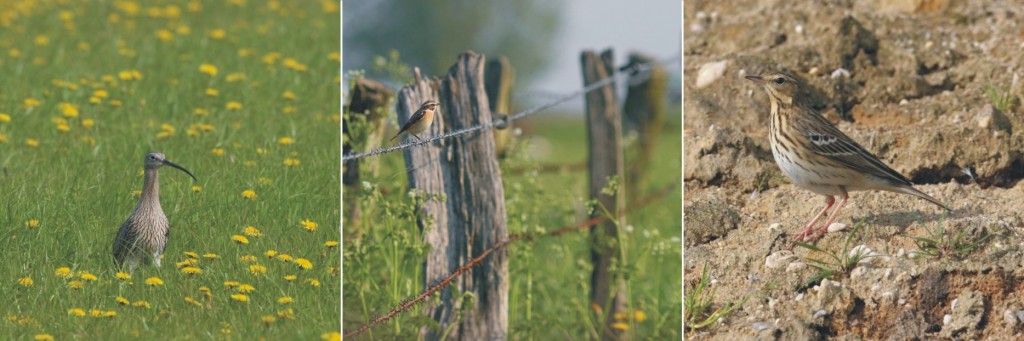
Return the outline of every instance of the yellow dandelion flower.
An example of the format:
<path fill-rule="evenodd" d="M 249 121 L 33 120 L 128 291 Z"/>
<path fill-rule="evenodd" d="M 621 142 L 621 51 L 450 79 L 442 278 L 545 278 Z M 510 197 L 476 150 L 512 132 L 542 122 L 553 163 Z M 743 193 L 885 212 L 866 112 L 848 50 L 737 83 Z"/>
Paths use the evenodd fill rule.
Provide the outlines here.
<path fill-rule="evenodd" d="M 80 289 L 84 287 L 85 285 L 85 283 L 81 281 L 72 281 L 68 284 L 70 288 L 75 289 Z"/>
<path fill-rule="evenodd" d="M 293 303 L 294 301 L 294 299 L 292 297 L 288 296 L 283 296 L 278 299 L 278 303 L 281 304 L 286 304 Z"/>
<path fill-rule="evenodd" d="M 267 270 L 265 266 L 254 264 L 249 266 L 249 270 L 251 274 L 256 275 L 265 274 Z"/>
<path fill-rule="evenodd" d="M 9 122 L 11 121 L 11 117 L 8 114 L 4 113 L 0 113 L 0 122 L 5 122 L 3 123 Z"/>
<path fill-rule="evenodd" d="M 130 303 L 130 301 L 126 298 L 121 296 L 117 296 L 115 299 L 116 302 L 121 305 L 129 305 Z"/>
<path fill-rule="evenodd" d="M 40 46 L 44 46 L 49 44 L 50 40 L 46 35 L 37 35 L 34 40 L 35 44 Z"/>
<path fill-rule="evenodd" d="M 264 255 L 270 258 L 276 257 L 275 256 L 279 253 L 275 250 L 269 250 L 265 252 Z"/>
<path fill-rule="evenodd" d="M 280 254 L 276 256 L 276 259 L 283 262 L 291 262 L 293 259 L 293 257 L 287 254 Z"/>
<path fill-rule="evenodd" d="M 272 53 L 265 54 L 262 58 L 262 62 L 266 64 L 273 64 L 283 56 L 280 53 L 276 52 L 270 52 Z"/>
<path fill-rule="evenodd" d="M 25 226 L 28 228 L 36 228 L 40 225 L 40 221 L 36 219 L 32 219 L 25 222 Z"/>
<path fill-rule="evenodd" d="M 254 49 L 248 48 L 241 48 L 243 49 L 239 49 L 238 54 L 239 57 L 247 57 L 251 56 L 255 53 Z"/>
<path fill-rule="evenodd" d="M 214 39 L 224 39 L 226 36 L 226 31 L 223 29 L 216 29 L 209 31 L 209 36 Z"/>
<path fill-rule="evenodd" d="M 221 257 L 217 254 L 213 253 L 206 253 L 202 256 L 205 258 L 210 259 L 218 259 Z"/>
<path fill-rule="evenodd" d="M 70 131 L 70 127 L 68 124 L 64 123 L 57 125 L 56 129 L 61 132 L 68 132 Z"/>
<path fill-rule="evenodd" d="M 269 324 L 273 324 L 278 319 L 274 316 L 270 315 L 266 315 L 261 318 L 261 319 L 263 323 L 269 325 Z"/>
<path fill-rule="evenodd" d="M 120 107 L 124 104 L 123 103 L 121 100 L 113 99 L 109 101 L 110 106 L 115 107 Z"/>
<path fill-rule="evenodd" d="M 261 237 L 263 236 L 260 230 L 259 230 L 253 226 L 248 226 L 244 228 L 244 233 L 246 236 L 255 237 Z"/>
<path fill-rule="evenodd" d="M 83 119 L 81 122 L 82 127 L 86 128 L 90 128 L 95 125 L 95 123 L 94 119 L 88 118 L 87 119 Z"/>
<path fill-rule="evenodd" d="M 294 319 L 294 309 L 290 308 L 288 308 L 281 311 L 277 312 L 278 318 Z"/>
<path fill-rule="evenodd" d="M 95 90 L 92 95 L 93 97 L 102 98 L 106 98 L 110 95 L 109 94 L 107 90 L 99 89 L 97 90 Z"/>
<path fill-rule="evenodd" d="M 7 136 L 1 133 L 0 134 L 0 143 L 6 143 L 8 140 Z"/>
<path fill-rule="evenodd" d="M 187 275 L 193 275 L 202 274 L 203 271 L 200 268 L 189 266 L 181 269 L 181 272 Z"/>
<path fill-rule="evenodd" d="M 225 281 L 224 284 L 225 287 L 231 288 L 236 287 L 240 285 L 240 283 L 236 281 Z"/>
<path fill-rule="evenodd" d="M 63 116 L 69 118 L 75 118 L 79 116 L 79 111 L 77 106 L 67 102 L 62 102 L 58 104 L 58 108 L 62 113 Z"/>
<path fill-rule="evenodd" d="M 21 56 L 22 55 L 20 50 L 15 48 L 13 48 L 9 50 L 9 56 L 12 58 L 20 58 Z"/>
<path fill-rule="evenodd" d="M 163 41 L 170 41 L 174 39 L 174 33 L 169 30 L 165 29 L 160 29 L 155 33 L 157 38 Z"/>
<path fill-rule="evenodd" d="M 164 282 L 158 277 L 150 277 L 145 280 L 145 284 L 152 286 L 159 286 L 164 284 Z"/>
<path fill-rule="evenodd" d="M 69 278 L 71 275 L 71 269 L 67 267 L 61 267 L 57 269 L 56 268 L 55 274 L 56 276 L 65 278 Z"/>
<path fill-rule="evenodd" d="M 184 254 L 186 256 L 193 259 L 198 259 L 199 257 L 198 253 L 191 251 L 185 251 Z"/>
<path fill-rule="evenodd" d="M 151 308 L 151 304 L 147 301 L 143 300 L 140 300 L 133 303 L 132 304 L 133 307 L 150 309 Z"/>
<path fill-rule="evenodd" d="M 300 222 L 300 223 L 304 229 L 308 230 L 309 231 L 314 231 L 318 228 L 318 224 L 310 220 L 306 219 L 301 221 Z"/>
<path fill-rule="evenodd" d="M 626 313 L 622 312 L 618 312 L 613 315 L 613 319 L 621 321 L 626 319 Z"/>
<path fill-rule="evenodd" d="M 30 287 L 34 285 L 34 282 L 32 278 L 28 277 L 22 277 L 17 280 L 17 283 L 23 286 L 24 287 Z"/>
<path fill-rule="evenodd" d="M 185 297 L 184 299 L 186 303 L 193 304 L 191 305 L 197 306 L 201 306 L 202 304 L 196 300 L 191 297 Z"/>
<path fill-rule="evenodd" d="M 285 113 L 293 113 L 297 111 L 297 109 L 295 106 L 289 105 L 284 107 L 283 107 L 282 111 Z"/>
<path fill-rule="evenodd" d="M 245 263 L 256 262 L 257 260 L 257 258 L 255 256 L 251 255 L 242 255 L 244 256 L 240 257 L 240 261 Z"/>
<path fill-rule="evenodd" d="M 334 51 L 329 53 L 328 57 L 331 61 L 340 62 L 341 57 L 339 52 Z"/>
<path fill-rule="evenodd" d="M 291 282 L 297 279 L 297 276 L 295 275 L 287 275 L 283 277 L 285 281 Z"/>
<path fill-rule="evenodd" d="M 324 341 L 341 341 L 341 336 L 340 332 L 328 332 L 321 335 L 321 339 Z"/>
<path fill-rule="evenodd" d="M 296 167 L 300 165 L 301 164 L 300 160 L 292 158 L 287 158 L 284 160 L 284 164 L 287 166 L 292 167 Z"/>
<path fill-rule="evenodd" d="M 219 91 L 216 89 L 211 88 L 207 88 L 204 93 L 208 96 L 213 97 L 215 97 L 219 95 Z"/>
<path fill-rule="evenodd" d="M 222 156 L 225 154 L 225 150 L 223 148 L 217 147 L 218 148 L 213 148 L 211 151 L 212 154 L 216 156 Z"/>
<path fill-rule="evenodd" d="M 218 72 L 218 71 L 217 67 L 211 64 L 201 64 L 199 67 L 199 71 L 204 74 L 206 74 L 212 76 L 216 76 Z"/>
<path fill-rule="evenodd" d="M 330 248 L 337 247 L 339 244 L 339 242 L 330 240 L 324 243 L 325 247 Z"/>
<path fill-rule="evenodd" d="M 306 282 L 310 284 L 310 285 L 314 287 L 318 287 L 321 285 L 320 281 L 319 281 L 315 279 L 307 279 Z"/>
<path fill-rule="evenodd" d="M 629 325 L 625 323 L 621 322 L 616 322 L 618 323 L 613 323 L 611 327 L 614 329 L 622 330 L 625 331 L 629 329 Z"/>
<path fill-rule="evenodd" d="M 112 311 L 107 311 L 103 313 L 103 317 L 116 317 L 117 315 L 116 311 L 114 311 L 110 310 Z"/>
<path fill-rule="evenodd" d="M 646 319 L 646 315 L 643 311 L 637 310 L 633 312 L 633 319 L 638 322 L 643 321 Z"/>
<path fill-rule="evenodd" d="M 211 289 L 205 286 L 201 286 L 198 290 L 203 294 L 208 297 L 212 297 L 212 293 Z"/>
<path fill-rule="evenodd" d="M 287 58 L 282 61 L 283 65 L 287 68 L 297 71 L 307 71 L 308 67 L 306 65 L 299 63 L 296 59 L 292 58 Z"/>
<path fill-rule="evenodd" d="M 226 105 L 226 109 L 229 110 L 239 110 L 243 107 L 242 103 L 235 101 L 229 101 Z"/>
<path fill-rule="evenodd" d="M 29 97 L 24 100 L 23 105 L 24 108 L 32 108 L 41 105 L 41 101 L 37 99 Z"/>
<path fill-rule="evenodd" d="M 236 73 L 232 73 L 228 75 L 227 74 L 226 80 L 229 82 L 237 82 L 241 81 L 246 80 L 247 76 L 243 73 L 237 72 Z"/>
<path fill-rule="evenodd" d="M 247 244 L 249 243 L 248 239 L 244 236 L 238 235 L 232 235 L 231 238 L 234 242 L 241 244 Z"/>
<path fill-rule="evenodd" d="M 243 198 L 249 199 L 253 199 L 256 198 L 256 193 L 254 190 L 248 189 L 246 191 L 245 189 L 242 193 Z"/>
<path fill-rule="evenodd" d="M 294 138 L 290 137 L 282 137 L 278 139 L 278 143 L 284 145 L 290 145 L 294 143 Z"/>
<path fill-rule="evenodd" d="M 257 148 L 256 151 L 257 154 L 260 155 L 264 155 L 268 154 L 268 150 L 264 148 Z"/>
<path fill-rule="evenodd" d="M 209 115 L 209 113 L 206 109 L 202 108 L 197 108 L 193 110 L 193 114 L 197 116 L 205 116 Z"/>
<path fill-rule="evenodd" d="M 89 281 L 95 281 L 97 280 L 97 276 L 88 272 L 81 272 L 80 274 L 79 272 L 79 277 L 84 280 Z"/>
<path fill-rule="evenodd" d="M 121 272 L 117 272 L 115 275 L 116 278 L 123 280 L 127 280 L 131 279 L 131 275 L 127 273 Z"/>
<path fill-rule="evenodd" d="M 34 335 L 34 340 L 39 341 L 53 341 L 55 340 L 53 336 L 49 334 L 38 334 Z"/>
<path fill-rule="evenodd" d="M 267 185 L 273 183 L 273 180 L 268 178 L 262 177 L 261 177 L 257 179 L 257 183 L 261 184 L 262 185 Z"/>
<path fill-rule="evenodd" d="M 249 301 L 249 297 L 247 295 L 243 294 L 234 294 L 230 297 L 234 300 L 242 302 L 247 302 Z"/>
<path fill-rule="evenodd" d="M 236 289 L 238 292 L 247 293 L 251 292 L 256 290 L 255 289 L 253 285 L 248 284 L 240 284 Z"/>
<path fill-rule="evenodd" d="M 288 100 L 294 100 L 296 99 L 296 95 L 294 92 L 290 91 L 284 91 L 282 95 L 283 99 Z"/>
<path fill-rule="evenodd" d="M 298 258 L 293 262 L 301 268 L 307 270 L 312 268 L 312 263 L 308 260 L 304 258 Z"/>
<path fill-rule="evenodd" d="M 25 144 L 29 147 L 38 147 L 39 145 L 39 141 L 36 139 L 30 138 L 25 140 Z"/>
<path fill-rule="evenodd" d="M 81 317 L 85 317 L 86 313 L 83 309 L 79 308 L 73 308 L 68 310 L 68 315 L 76 316 Z"/>

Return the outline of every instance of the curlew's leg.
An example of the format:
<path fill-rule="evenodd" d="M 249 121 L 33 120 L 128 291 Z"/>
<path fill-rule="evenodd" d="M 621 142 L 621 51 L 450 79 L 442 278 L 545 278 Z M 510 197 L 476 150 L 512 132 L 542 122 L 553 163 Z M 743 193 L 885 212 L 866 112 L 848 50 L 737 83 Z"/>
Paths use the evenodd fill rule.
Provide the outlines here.
<path fill-rule="evenodd" d="M 154 253 L 153 258 L 153 262 L 156 267 L 160 267 L 161 265 L 161 257 L 160 259 L 161 254 L 159 253 Z"/>
<path fill-rule="evenodd" d="M 815 224 L 823 215 L 828 209 L 832 207 L 835 202 L 834 196 L 826 196 L 826 206 L 810 221 L 805 225 L 805 229 L 796 237 L 797 241 L 803 241 L 804 237 L 808 236 L 813 233 Z"/>

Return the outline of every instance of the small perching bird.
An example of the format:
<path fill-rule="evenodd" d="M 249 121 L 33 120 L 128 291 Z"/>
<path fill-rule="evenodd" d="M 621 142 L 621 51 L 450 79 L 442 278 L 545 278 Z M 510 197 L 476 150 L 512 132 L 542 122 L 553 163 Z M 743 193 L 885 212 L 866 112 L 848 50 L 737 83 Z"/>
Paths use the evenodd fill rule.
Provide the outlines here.
<path fill-rule="evenodd" d="M 881 190 L 913 195 L 926 200 L 947 210 L 951 209 L 932 197 L 916 189 L 908 179 L 882 162 L 818 113 L 802 98 L 801 83 L 793 76 L 783 72 L 771 72 L 761 75 L 745 76 L 750 80 L 762 86 L 768 93 L 771 105 L 769 133 L 772 152 L 775 160 L 782 172 L 797 186 L 825 196 L 826 205 L 805 227 L 797 237 L 797 241 L 812 241 L 823 236 L 849 197 L 848 191 Z M 836 196 L 840 197 L 838 205 L 829 216 L 826 222 L 815 231 L 815 224 L 834 203 Z"/>
<path fill-rule="evenodd" d="M 423 141 L 415 134 L 427 130 L 431 125 L 435 115 L 439 102 L 431 100 L 426 100 L 420 107 L 408 120 L 391 140 L 393 140 L 404 133 L 414 136 L 418 140 Z"/>
<path fill-rule="evenodd" d="M 144 183 L 139 202 L 129 218 L 121 226 L 113 243 L 113 254 L 115 262 L 120 269 L 127 265 L 130 273 L 141 263 L 149 258 L 155 266 L 160 267 L 160 257 L 166 248 L 169 237 L 169 223 L 161 208 L 159 196 L 158 169 L 162 166 L 170 166 L 180 170 L 192 177 L 194 181 L 198 181 L 190 171 L 166 159 L 162 153 L 156 152 L 151 152 L 146 155 L 144 162 Z"/>

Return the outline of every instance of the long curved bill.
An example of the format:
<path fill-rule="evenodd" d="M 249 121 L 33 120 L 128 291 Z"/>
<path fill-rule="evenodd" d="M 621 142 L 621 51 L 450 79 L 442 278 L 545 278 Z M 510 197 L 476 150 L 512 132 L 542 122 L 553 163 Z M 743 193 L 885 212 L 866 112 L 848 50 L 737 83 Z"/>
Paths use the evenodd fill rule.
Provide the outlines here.
<path fill-rule="evenodd" d="M 164 160 L 163 162 L 164 164 L 180 170 L 186 173 L 191 177 L 197 182 L 198 181 L 196 177 L 188 170 L 168 160 Z"/>

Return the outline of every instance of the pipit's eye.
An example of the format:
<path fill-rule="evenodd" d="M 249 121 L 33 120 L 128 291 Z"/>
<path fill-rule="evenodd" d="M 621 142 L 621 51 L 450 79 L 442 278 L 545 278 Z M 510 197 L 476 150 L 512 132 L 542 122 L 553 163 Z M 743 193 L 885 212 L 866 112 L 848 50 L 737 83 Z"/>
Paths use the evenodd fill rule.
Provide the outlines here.
<path fill-rule="evenodd" d="M 783 77 L 779 77 L 775 79 L 775 83 L 779 84 L 780 85 L 785 83 L 785 79 Z"/>

